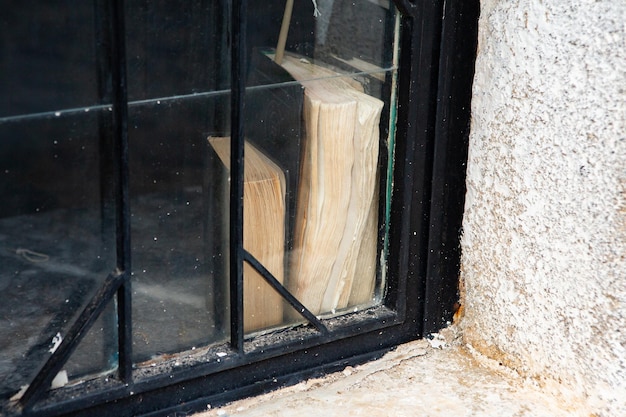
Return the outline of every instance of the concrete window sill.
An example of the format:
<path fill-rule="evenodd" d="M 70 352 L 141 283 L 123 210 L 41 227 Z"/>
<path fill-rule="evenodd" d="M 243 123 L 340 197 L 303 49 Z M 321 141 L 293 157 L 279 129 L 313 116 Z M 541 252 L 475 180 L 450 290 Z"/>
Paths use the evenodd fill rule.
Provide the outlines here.
<path fill-rule="evenodd" d="M 441 331 L 433 341 L 424 339 L 401 345 L 380 359 L 316 379 L 309 380 L 256 397 L 245 399 L 198 414 L 195 417 L 220 417 L 227 416 L 250 417 L 285 416 L 424 416 L 436 417 L 485 416 L 540 416 L 590 416 L 583 404 L 578 407 L 570 401 L 543 392 L 535 381 L 522 378 L 509 369 L 481 356 L 470 348 L 463 345 L 457 328 L 453 326 Z"/>

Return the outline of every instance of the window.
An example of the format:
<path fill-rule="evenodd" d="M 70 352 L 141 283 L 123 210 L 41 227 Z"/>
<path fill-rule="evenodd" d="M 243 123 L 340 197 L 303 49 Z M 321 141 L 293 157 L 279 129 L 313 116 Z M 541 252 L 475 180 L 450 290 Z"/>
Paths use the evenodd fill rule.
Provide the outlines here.
<path fill-rule="evenodd" d="M 450 319 L 457 292 L 458 238 L 461 214 L 477 5 L 469 2 L 363 0 L 207 1 L 95 0 L 91 2 L 24 2 L 4 8 L 0 23 L 0 307 L 0 415 L 75 415 L 191 412 L 239 396 L 257 393 L 313 374 L 368 359 L 397 344 L 437 330 Z"/>

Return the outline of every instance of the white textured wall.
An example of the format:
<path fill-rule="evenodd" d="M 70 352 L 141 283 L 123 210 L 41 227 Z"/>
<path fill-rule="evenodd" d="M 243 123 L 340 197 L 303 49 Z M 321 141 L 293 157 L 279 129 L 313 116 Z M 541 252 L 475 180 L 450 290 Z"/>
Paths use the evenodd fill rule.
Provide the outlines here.
<path fill-rule="evenodd" d="M 467 178 L 468 188 L 464 221 L 462 278 L 465 315 L 463 322 L 465 340 L 481 352 L 551 387 L 579 396 L 598 416 L 626 415 L 626 25 L 626 0 L 486 0 L 482 1 L 472 112 L 472 123 Z"/>

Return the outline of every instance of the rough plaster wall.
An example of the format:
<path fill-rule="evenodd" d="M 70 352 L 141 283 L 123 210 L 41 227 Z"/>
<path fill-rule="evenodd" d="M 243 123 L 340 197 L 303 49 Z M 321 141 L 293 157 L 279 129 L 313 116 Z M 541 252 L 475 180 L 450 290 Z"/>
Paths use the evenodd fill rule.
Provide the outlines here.
<path fill-rule="evenodd" d="M 482 2 L 472 109 L 473 116 L 468 165 L 466 210 L 464 220 L 462 276 L 465 340 L 479 351 L 556 390 L 581 399 L 599 416 L 626 415 L 626 8 L 625 0 L 486 0 Z"/>

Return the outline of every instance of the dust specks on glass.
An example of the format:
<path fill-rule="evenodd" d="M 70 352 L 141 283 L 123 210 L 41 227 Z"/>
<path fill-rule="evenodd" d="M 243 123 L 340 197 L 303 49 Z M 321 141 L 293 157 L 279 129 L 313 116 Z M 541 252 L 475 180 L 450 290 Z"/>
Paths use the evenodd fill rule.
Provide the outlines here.
<path fill-rule="evenodd" d="M 118 272 L 121 242 L 130 242 L 130 276 L 131 322 L 120 323 L 117 297 L 107 301 L 62 370 L 70 385 L 104 374 L 113 375 L 120 363 L 118 327 L 131 328 L 132 358 L 137 376 L 185 351 L 195 357 L 212 352 L 216 361 L 226 361 L 231 352 L 224 348 L 232 332 L 231 262 L 243 261 L 243 297 L 242 326 L 246 339 L 255 343 L 253 350 L 341 328 L 340 321 L 323 324 L 325 320 L 380 308 L 386 289 L 386 243 L 391 187 L 399 17 L 392 4 L 379 0 L 317 0 L 292 3 L 288 12 L 283 1 L 249 2 L 241 50 L 247 62 L 242 110 L 243 136 L 234 143 L 231 136 L 232 98 L 230 1 L 195 0 L 183 6 L 163 0 L 150 2 L 130 0 L 124 4 L 125 28 L 126 114 L 122 124 L 128 147 L 128 159 L 122 160 L 116 150 L 116 99 L 111 79 L 110 30 L 105 1 L 56 7 L 24 2 L 4 9 L 0 27 L 0 119 L 0 319 L 0 398 L 9 399 L 30 383 L 56 349 L 108 276 Z M 234 260 L 230 232 L 233 213 L 231 187 L 237 173 L 230 170 L 235 147 L 243 147 L 241 242 L 241 256 Z M 130 234 L 119 227 L 120 204 L 129 206 Z M 119 164 L 128 168 L 128 184 L 119 187 Z"/>
<path fill-rule="evenodd" d="M 247 334 L 306 321 L 302 308 L 318 317 L 331 317 L 370 307 L 380 302 L 385 290 L 385 204 L 379 204 L 387 192 L 387 177 L 390 158 L 393 88 L 396 71 L 397 12 L 392 8 L 369 1 L 337 1 L 319 0 L 315 4 L 282 2 L 248 5 L 246 51 L 248 65 L 244 115 L 243 250 L 264 265 L 276 284 L 288 290 L 303 306 L 284 305 L 278 292 L 266 284 L 267 277 L 246 262 L 243 273 L 244 329 Z M 229 187 L 229 132 L 218 132 L 209 142 L 213 165 L 224 190 Z M 212 236 L 213 244 L 225 251 L 228 246 L 228 230 Z M 228 219 L 229 207 L 216 199 L 213 209 L 219 218 Z"/>

